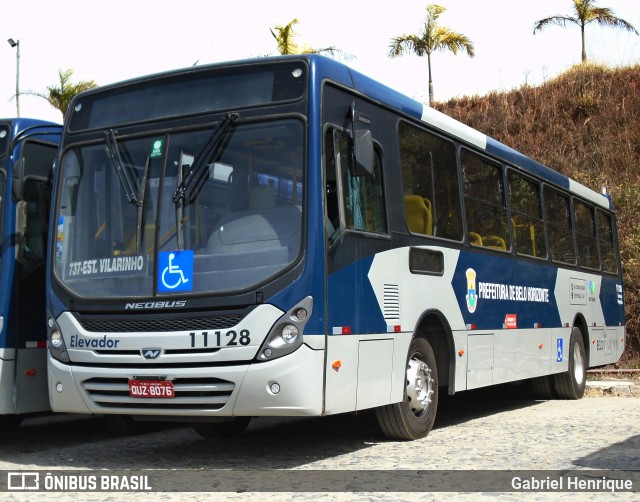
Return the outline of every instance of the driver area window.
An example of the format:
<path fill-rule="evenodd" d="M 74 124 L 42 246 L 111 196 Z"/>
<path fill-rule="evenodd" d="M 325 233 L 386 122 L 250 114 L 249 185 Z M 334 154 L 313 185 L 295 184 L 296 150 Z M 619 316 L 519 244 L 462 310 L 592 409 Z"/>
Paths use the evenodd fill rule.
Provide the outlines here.
<path fill-rule="evenodd" d="M 325 223 L 330 241 L 341 228 L 369 233 L 382 234 L 387 234 L 387 226 L 380 152 L 376 149 L 374 153 L 374 166 L 372 174 L 359 176 L 354 175 L 350 136 L 336 129 L 328 129 L 325 136 L 325 182 L 326 212 Z"/>

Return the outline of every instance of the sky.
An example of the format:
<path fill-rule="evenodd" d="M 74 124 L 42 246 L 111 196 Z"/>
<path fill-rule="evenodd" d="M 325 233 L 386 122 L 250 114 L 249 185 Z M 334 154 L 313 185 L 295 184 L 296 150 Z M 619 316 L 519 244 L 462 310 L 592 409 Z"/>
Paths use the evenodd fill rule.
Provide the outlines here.
<path fill-rule="evenodd" d="M 366 1 L 324 0 L 317 2 L 298 0 L 239 0 L 223 1 L 183 0 L 110 0 L 106 2 L 87 0 L 15 0 L 3 3 L 0 16 L 0 96 L 0 117 L 16 116 L 16 50 L 5 40 L 12 38 L 20 42 L 19 78 L 20 115 L 62 122 L 62 115 L 44 99 L 27 93 L 46 93 L 46 87 L 58 84 L 58 70 L 73 70 L 72 81 L 93 80 L 100 86 L 144 75 L 185 67 L 276 54 L 276 45 L 269 29 L 298 18 L 296 41 L 317 48 L 335 46 L 347 56 L 341 59 L 355 69 L 421 102 L 428 101 L 427 60 L 413 55 L 392 59 L 387 56 L 391 38 L 407 33 L 420 34 L 426 15 L 425 5 L 434 2 L 446 7 L 438 23 L 467 36 L 474 43 L 476 56 L 470 59 L 465 53 L 437 52 L 431 58 L 436 101 L 541 84 L 580 62 L 580 29 L 572 24 L 564 28 L 551 26 L 533 36 L 534 21 L 554 15 L 572 15 L 572 0 L 420 0 Z M 588 25 L 587 30 L 587 54 L 590 61 L 616 66 L 640 64 L 640 36 L 618 29 Z M 599 6 L 612 8 L 615 15 L 629 22 L 640 32 L 640 0 L 600 0 Z"/>

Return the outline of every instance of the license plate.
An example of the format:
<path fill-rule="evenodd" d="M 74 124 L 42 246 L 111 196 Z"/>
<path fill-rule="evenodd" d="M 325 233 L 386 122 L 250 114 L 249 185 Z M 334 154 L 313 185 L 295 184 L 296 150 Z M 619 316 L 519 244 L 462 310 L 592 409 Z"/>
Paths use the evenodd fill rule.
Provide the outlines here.
<path fill-rule="evenodd" d="M 175 396 L 173 382 L 169 381 L 143 380 L 128 380 L 130 397 L 139 398 L 174 398 Z"/>

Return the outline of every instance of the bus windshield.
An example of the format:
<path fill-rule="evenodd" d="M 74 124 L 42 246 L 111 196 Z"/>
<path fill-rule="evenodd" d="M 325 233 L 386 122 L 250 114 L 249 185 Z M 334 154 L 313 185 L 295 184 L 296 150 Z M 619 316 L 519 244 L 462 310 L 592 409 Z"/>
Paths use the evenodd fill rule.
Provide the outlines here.
<path fill-rule="evenodd" d="M 243 123 L 239 120 L 219 128 L 221 122 L 192 130 L 139 137 L 120 137 L 112 130 L 105 131 L 104 140 L 65 150 L 61 160 L 56 225 L 55 271 L 59 280 L 76 295 L 91 298 L 107 298 L 174 294 L 234 292 L 256 286 L 282 271 L 294 262 L 300 253 L 303 203 L 303 122 L 298 119 L 286 118 L 261 122 Z"/>

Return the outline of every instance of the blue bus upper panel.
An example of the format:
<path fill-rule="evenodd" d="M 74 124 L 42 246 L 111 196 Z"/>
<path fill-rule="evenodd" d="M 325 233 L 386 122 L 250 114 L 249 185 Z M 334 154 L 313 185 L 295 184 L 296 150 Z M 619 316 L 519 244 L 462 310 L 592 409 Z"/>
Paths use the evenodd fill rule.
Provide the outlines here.
<path fill-rule="evenodd" d="M 590 189 L 546 166 L 460 122 L 404 95 L 334 60 L 318 55 L 307 55 L 312 71 L 318 79 L 311 79 L 319 85 L 323 78 L 327 78 L 354 89 L 372 99 L 422 121 L 431 126 L 485 151 L 490 154 L 512 165 L 516 166 L 557 186 L 570 191 L 599 206 L 613 210 L 613 206 L 609 198 Z"/>
<path fill-rule="evenodd" d="M 0 118 L 0 123 L 7 125 L 10 129 L 10 136 L 6 151 L 0 154 L 13 155 L 12 149 L 21 139 L 29 138 L 58 143 L 61 130 L 61 125 L 52 122 L 29 118 Z M 51 138 L 55 135 L 55 139 Z"/>

